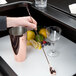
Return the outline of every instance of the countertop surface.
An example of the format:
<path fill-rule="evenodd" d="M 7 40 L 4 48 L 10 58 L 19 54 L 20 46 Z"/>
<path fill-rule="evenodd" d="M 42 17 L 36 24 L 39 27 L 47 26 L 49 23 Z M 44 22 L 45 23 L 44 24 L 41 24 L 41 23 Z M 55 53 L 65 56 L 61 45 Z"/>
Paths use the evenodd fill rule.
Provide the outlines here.
<path fill-rule="evenodd" d="M 71 4 L 76 3 L 76 0 L 48 0 L 48 4 L 49 3 L 55 6 L 56 7 L 57 7 L 69 13 L 70 13 L 69 6 Z"/>
<path fill-rule="evenodd" d="M 0 55 L 7 63 L 14 71 L 18 76 L 51 76 L 49 71 L 49 67 L 47 63 L 46 59 L 42 50 L 42 49 L 40 50 L 32 48 L 34 47 L 28 46 L 27 49 L 27 57 L 25 61 L 23 62 L 17 62 L 15 61 L 13 52 L 10 41 L 10 37 L 9 36 L 5 36 L 5 37 L 0 38 Z M 60 54 L 56 57 L 49 57 L 48 55 L 48 51 L 51 47 L 52 46 L 47 46 L 45 47 L 45 51 L 52 66 L 55 70 L 56 70 L 57 74 L 56 76 L 71 76 L 76 73 L 76 44 L 72 42 L 66 38 L 62 36 L 61 35 L 61 39 L 56 43 L 55 48 L 59 53 Z"/>

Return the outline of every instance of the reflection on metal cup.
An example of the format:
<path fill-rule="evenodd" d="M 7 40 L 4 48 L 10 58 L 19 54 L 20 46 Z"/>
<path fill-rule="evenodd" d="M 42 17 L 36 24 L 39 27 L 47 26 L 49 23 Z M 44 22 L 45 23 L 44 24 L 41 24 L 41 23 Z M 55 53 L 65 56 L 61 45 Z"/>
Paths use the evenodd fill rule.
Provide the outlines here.
<path fill-rule="evenodd" d="M 14 53 L 15 57 L 15 60 L 19 62 L 24 61 L 26 57 L 26 33 L 27 29 L 21 26 L 17 27 L 14 27 L 10 29 L 9 30 L 11 43 Z"/>

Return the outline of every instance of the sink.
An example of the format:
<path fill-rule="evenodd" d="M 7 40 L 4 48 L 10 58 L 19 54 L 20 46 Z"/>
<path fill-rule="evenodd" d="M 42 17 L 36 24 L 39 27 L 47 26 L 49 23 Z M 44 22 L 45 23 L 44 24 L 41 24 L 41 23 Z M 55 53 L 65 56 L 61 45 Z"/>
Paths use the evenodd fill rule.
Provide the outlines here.
<path fill-rule="evenodd" d="M 76 33 L 75 35 L 76 31 L 76 30 L 68 26 L 53 19 L 49 16 L 47 16 L 49 15 L 39 10 L 35 7 L 34 6 L 33 4 L 29 4 L 28 2 L 24 1 L 18 1 L 20 2 L 15 2 L 7 4 L 0 6 L 0 15 L 4 16 L 15 17 L 28 16 L 28 11 L 27 13 L 26 5 L 28 5 L 30 11 L 33 18 L 36 19 L 37 23 L 38 21 L 38 27 L 43 27 L 54 26 L 52 25 L 58 26 L 62 28 L 62 35 L 74 42 L 76 43 Z M 2 37 L 6 35 L 8 35 L 8 31 L 9 30 L 0 32 L 0 37 Z"/>
<path fill-rule="evenodd" d="M 0 55 L 0 76 L 17 76 L 17 75 L 10 67 L 4 60 Z"/>
<path fill-rule="evenodd" d="M 1 65 L 0 66 L 0 76 L 8 76 L 8 75 L 4 69 L 3 69 Z"/>

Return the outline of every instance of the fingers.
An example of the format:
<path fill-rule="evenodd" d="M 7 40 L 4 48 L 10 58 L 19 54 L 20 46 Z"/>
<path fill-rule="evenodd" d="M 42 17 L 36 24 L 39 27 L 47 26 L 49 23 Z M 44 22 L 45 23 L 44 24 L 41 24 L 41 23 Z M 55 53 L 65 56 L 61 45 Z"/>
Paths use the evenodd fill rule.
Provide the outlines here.
<path fill-rule="evenodd" d="M 28 29 L 29 28 L 31 28 L 37 30 L 37 25 L 29 22 L 27 24 Z"/>
<path fill-rule="evenodd" d="M 29 19 L 29 23 L 30 27 L 35 29 L 36 31 L 37 29 L 37 23 L 35 19 L 33 17 L 29 16 L 28 19 Z"/>
<path fill-rule="evenodd" d="M 11 25 L 13 27 L 22 26 L 26 27 L 37 30 L 37 23 L 35 19 L 30 16 L 27 16 L 23 17 L 17 17 L 19 18 L 14 17 L 10 18 L 8 22 L 9 27 Z"/>
<path fill-rule="evenodd" d="M 36 20 L 32 17 L 31 16 L 32 21 L 36 26 L 37 24 Z"/>
<path fill-rule="evenodd" d="M 37 30 L 37 21 L 36 23 L 35 19 L 32 18 L 34 26 L 35 26 L 35 30 Z"/>

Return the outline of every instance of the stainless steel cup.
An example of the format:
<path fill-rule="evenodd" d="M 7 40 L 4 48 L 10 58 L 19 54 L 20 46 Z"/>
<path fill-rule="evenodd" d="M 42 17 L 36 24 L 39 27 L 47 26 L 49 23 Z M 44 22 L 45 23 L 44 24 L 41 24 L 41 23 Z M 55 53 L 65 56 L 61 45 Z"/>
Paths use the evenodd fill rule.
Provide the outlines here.
<path fill-rule="evenodd" d="M 27 29 L 24 27 L 20 26 L 18 27 L 14 27 L 10 29 L 9 30 L 10 37 L 11 43 L 14 53 L 16 61 L 19 61 L 20 62 L 25 60 L 26 56 L 26 33 Z"/>

